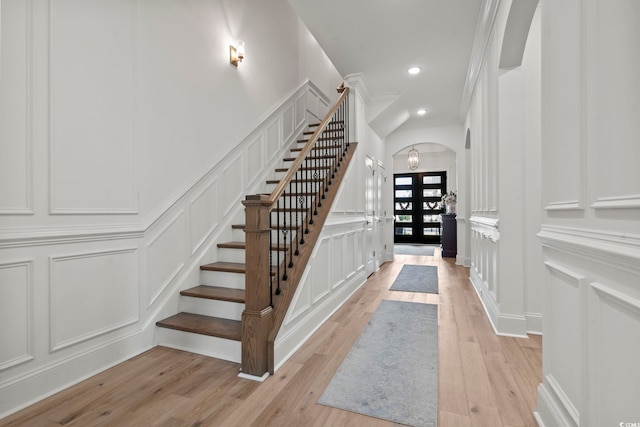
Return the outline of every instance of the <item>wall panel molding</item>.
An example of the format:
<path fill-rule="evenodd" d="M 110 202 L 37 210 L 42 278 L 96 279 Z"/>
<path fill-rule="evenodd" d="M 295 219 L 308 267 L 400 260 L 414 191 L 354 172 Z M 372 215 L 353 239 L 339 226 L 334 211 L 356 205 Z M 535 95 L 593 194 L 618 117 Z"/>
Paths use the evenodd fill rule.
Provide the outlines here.
<path fill-rule="evenodd" d="M 0 334 L 2 345 L 0 349 L 0 371 L 26 362 L 34 359 L 32 322 L 33 308 L 33 259 L 22 260 L 0 263 L 0 322 L 4 325 L 11 325 L 11 327 L 5 327 Z"/>
<path fill-rule="evenodd" d="M 592 208 L 597 209 L 640 209 L 640 195 L 627 195 L 629 196 L 609 197 L 605 197 L 597 199 L 591 206 Z"/>
<path fill-rule="evenodd" d="M 50 329 L 50 351 L 56 351 L 89 340 L 135 323 L 139 320 L 138 290 L 139 274 L 138 247 L 127 248 L 49 257 Z"/>
<path fill-rule="evenodd" d="M 148 307 L 152 306 L 159 297 L 171 284 L 186 264 L 185 257 L 186 240 L 185 237 L 185 213 L 182 209 L 171 219 L 150 239 L 146 245 L 147 261 L 147 271 Z"/>
<path fill-rule="evenodd" d="M 591 260 L 598 263 L 607 263 L 625 271 L 640 275 L 640 235 L 634 235 L 604 231 L 598 231 L 575 228 L 543 225 L 538 235 L 541 240 L 543 246 Z"/>
<path fill-rule="evenodd" d="M 0 140 L 4 146 L 0 158 L 0 194 L 4 194 L 0 201 L 0 215 L 33 215 L 33 151 L 32 128 L 32 62 L 33 46 L 31 34 L 32 22 L 31 16 L 32 2 L 27 0 L 18 2 L 0 1 Z M 2 47 L 4 39 L 21 42 Z"/>
<path fill-rule="evenodd" d="M 134 215 L 138 213 L 134 131 L 135 115 L 134 103 L 135 49 L 136 41 L 134 4 L 129 2 L 80 3 L 62 0 L 49 3 L 49 113 L 50 215 Z M 84 68 L 67 67 L 79 55 L 85 56 Z M 116 68 L 104 66 L 116 61 L 121 65 Z M 81 39 L 76 34 L 84 34 Z"/>
<path fill-rule="evenodd" d="M 217 175 L 194 195 L 188 204 L 189 208 L 190 247 L 192 256 L 196 254 L 218 226 L 220 218 L 219 193 L 219 181 Z"/>

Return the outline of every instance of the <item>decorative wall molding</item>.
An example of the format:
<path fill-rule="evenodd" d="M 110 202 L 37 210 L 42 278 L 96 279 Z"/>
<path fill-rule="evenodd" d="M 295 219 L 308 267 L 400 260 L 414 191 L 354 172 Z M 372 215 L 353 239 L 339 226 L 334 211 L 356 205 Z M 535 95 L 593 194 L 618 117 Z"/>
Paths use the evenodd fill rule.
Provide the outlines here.
<path fill-rule="evenodd" d="M 471 229 L 484 237 L 496 242 L 500 240 L 499 222 L 499 218 L 493 218 L 477 216 L 471 216 L 469 221 L 471 225 Z"/>
<path fill-rule="evenodd" d="M 0 349 L 0 371 L 34 359 L 33 340 L 33 325 L 32 321 L 33 311 L 33 258 L 15 261 L 0 263 L 0 300 L 11 301 L 10 307 L 0 313 L 0 321 L 5 325 L 10 325 L 11 334 L 3 335 L 2 351 Z M 9 271 L 17 269 L 24 270 L 16 273 L 23 276 L 21 284 L 15 276 L 11 276 Z M 22 294 L 22 300 L 15 298 Z M 17 338 L 18 342 L 14 342 L 11 338 Z M 18 312 L 22 307 L 25 312 Z M 12 286 L 18 289 L 7 289 Z"/>
<path fill-rule="evenodd" d="M 640 195 L 627 195 L 629 196 L 611 197 L 599 198 L 590 206 L 594 209 L 636 209 L 640 208 Z"/>
<path fill-rule="evenodd" d="M 640 236 L 606 231 L 596 231 L 592 230 L 548 225 L 543 225 L 538 235 L 544 247 L 556 250 L 591 260 L 598 263 L 603 263 L 615 266 L 620 269 L 640 275 Z"/>
<path fill-rule="evenodd" d="M 12 4 L 21 8 L 19 17 L 9 15 L 5 9 L 6 16 L 11 16 L 10 21 L 24 23 L 21 34 L 24 38 L 22 45 L 24 49 L 21 53 L 25 58 L 20 58 L 21 64 L 14 64 L 25 68 L 18 72 L 4 73 L 2 69 L 5 64 L 12 64 L 11 58 L 6 58 L 6 54 L 0 48 L 0 90 L 5 84 L 3 80 L 8 74 L 25 80 L 18 85 L 14 80 L 6 83 L 11 89 L 19 89 L 24 92 L 17 96 L 13 93 L 4 93 L 4 99 L 0 99 L 0 110 L 4 101 L 12 103 L 10 109 L 15 115 L 19 110 L 23 120 L 17 120 L 15 116 L 11 117 L 10 123 L 4 124 L 0 120 L 0 128 L 9 128 L 13 125 L 20 125 L 23 133 L 21 141 L 4 141 L 5 144 L 22 144 L 24 159 L 24 185 L 23 204 L 10 202 L 6 205 L 0 207 L 0 215 L 33 215 L 33 165 L 32 110 L 32 72 L 33 42 L 31 34 L 32 30 L 32 1 L 24 1 Z M 4 159 L 0 159 L 0 182 L 5 185 L 9 185 L 14 189 L 20 185 L 11 165 L 3 162 L 12 163 L 12 158 L 7 151 L 2 152 Z M 17 35 L 2 35 L 0 25 L 0 40 L 4 37 L 14 40 Z M 0 203 L 8 203 L 6 193 Z M 2 16 L 3 2 L 0 0 L 0 16 Z M 16 104 L 23 103 L 22 108 L 16 108 Z M 0 140 L 6 135 L 0 133 Z M 2 174 L 2 171 L 8 172 L 8 175 Z"/>
<path fill-rule="evenodd" d="M 137 273 L 139 261 L 137 247 L 82 253 L 49 257 L 49 286 L 50 300 L 49 304 L 50 328 L 50 350 L 53 352 L 136 323 L 140 318 L 138 299 L 138 274 L 126 281 L 125 276 L 130 276 L 130 269 Z M 96 306 L 108 307 L 108 312 L 95 310 Z M 116 265 L 118 258 L 124 258 L 119 261 L 125 265 L 118 269 Z M 76 264 L 76 266 L 63 269 L 65 264 Z M 100 258 L 111 258 L 102 261 L 102 265 L 96 260 Z M 75 311 L 82 310 L 85 317 Z M 87 276 L 86 271 L 92 272 L 92 276 Z M 104 279 L 105 283 L 100 283 L 99 277 Z M 120 272 L 120 277 L 115 273 Z M 92 307 L 92 302 L 97 305 Z M 78 323 L 79 318 L 83 321 Z"/>
<path fill-rule="evenodd" d="M 175 279 L 186 264 L 185 255 L 185 248 L 186 244 L 185 233 L 185 212 L 181 209 L 150 239 L 146 245 L 146 261 L 148 300 L 148 307 L 152 306 L 158 298 L 169 286 Z"/>
<path fill-rule="evenodd" d="M 189 216 L 191 257 L 202 248 L 202 246 L 215 230 L 218 227 L 221 211 L 219 204 L 219 181 L 216 175 L 198 191 L 188 203 Z M 198 227 L 199 221 L 205 227 Z M 208 226 L 206 225 L 208 219 Z"/>
<path fill-rule="evenodd" d="M 538 405 L 536 409 L 536 418 L 542 421 L 542 426 L 549 427 L 557 426 L 570 427 L 580 427 L 580 421 L 579 414 L 560 386 L 552 375 L 549 374 L 544 377 L 543 383 L 538 386 Z"/>
<path fill-rule="evenodd" d="M 90 6 L 66 1 L 49 2 L 49 50 L 48 54 L 49 78 L 49 163 L 50 215 L 134 215 L 139 214 L 135 168 L 135 110 L 134 105 L 136 61 L 134 55 L 137 40 L 135 28 L 135 5 L 127 2 L 111 5 L 109 14 L 101 14 L 101 4 Z M 76 55 L 85 55 L 85 68 L 67 67 Z M 118 62 L 119 66 L 106 73 L 105 61 Z M 67 13 L 71 8 L 77 18 L 70 20 Z M 107 27 L 111 30 L 108 34 L 100 30 Z M 100 14 L 101 20 L 92 19 Z M 81 39 L 76 34 L 84 34 Z M 108 151 L 100 148 L 109 147 Z M 117 174 L 111 173 L 116 168 Z"/>
<path fill-rule="evenodd" d="M 578 200 L 573 201 L 553 202 L 547 204 L 544 209 L 551 212 L 554 211 L 570 211 L 583 210 L 582 206 Z"/>
<path fill-rule="evenodd" d="M 460 108 L 460 116 L 465 117 L 468 111 L 478 79 L 480 75 L 487 50 L 489 46 L 492 34 L 500 0 L 483 0 L 483 4 L 476 25 L 472 50 L 471 57 L 468 68 Z"/>

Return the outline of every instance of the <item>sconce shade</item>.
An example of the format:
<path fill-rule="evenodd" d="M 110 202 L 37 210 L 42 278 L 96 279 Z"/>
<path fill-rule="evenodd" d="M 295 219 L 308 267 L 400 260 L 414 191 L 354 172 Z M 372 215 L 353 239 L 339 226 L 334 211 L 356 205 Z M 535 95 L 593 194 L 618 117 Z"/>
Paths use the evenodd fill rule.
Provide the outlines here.
<path fill-rule="evenodd" d="M 408 153 L 408 167 L 410 170 L 414 170 L 418 168 L 419 164 L 419 155 L 418 151 L 414 148 L 412 148 Z"/>
<path fill-rule="evenodd" d="M 234 45 L 230 45 L 230 63 L 237 67 L 240 62 L 244 59 L 245 55 L 245 46 L 243 40 L 238 40 Z"/>

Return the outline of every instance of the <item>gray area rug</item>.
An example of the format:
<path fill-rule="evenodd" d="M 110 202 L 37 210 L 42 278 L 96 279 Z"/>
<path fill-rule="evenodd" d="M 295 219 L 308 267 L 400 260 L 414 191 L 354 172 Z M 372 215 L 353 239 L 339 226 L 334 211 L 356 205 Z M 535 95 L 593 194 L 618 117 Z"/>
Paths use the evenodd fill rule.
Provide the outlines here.
<path fill-rule="evenodd" d="M 415 244 L 394 244 L 394 254 L 403 255 L 413 255 L 434 256 L 436 246 Z"/>
<path fill-rule="evenodd" d="M 437 305 L 383 300 L 378 307 L 369 323 L 356 342 L 317 403 L 415 427 L 437 427 L 438 342 Z"/>
<path fill-rule="evenodd" d="M 405 291 L 409 292 L 438 293 L 438 270 L 437 266 L 411 265 L 405 263 L 392 285 L 390 289 L 392 291 Z"/>

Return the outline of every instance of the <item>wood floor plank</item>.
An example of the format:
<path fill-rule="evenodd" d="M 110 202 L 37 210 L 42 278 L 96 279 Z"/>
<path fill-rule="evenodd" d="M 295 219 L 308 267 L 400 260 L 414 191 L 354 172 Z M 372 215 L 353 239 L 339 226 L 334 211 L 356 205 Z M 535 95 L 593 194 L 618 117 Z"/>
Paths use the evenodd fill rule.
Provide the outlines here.
<path fill-rule="evenodd" d="M 533 336 L 523 339 L 496 336 L 469 279 L 469 269 L 455 265 L 453 258 L 442 259 L 438 248 L 434 256 L 396 255 L 395 261 L 384 264 L 273 376 L 261 383 L 238 378 L 238 364 L 162 347 L 157 347 L 12 415 L 0 421 L 0 426 L 114 426 L 142 425 L 170 427 L 205 426 L 245 427 L 284 426 L 365 426 L 394 427 L 394 423 L 318 404 L 318 399 L 367 324 L 382 299 L 438 304 L 439 350 L 438 414 L 440 427 L 488 426 L 492 427 L 535 426 L 532 413 L 536 404 L 536 389 L 542 378 L 542 336 Z M 430 294 L 388 291 L 404 263 L 419 265 L 437 265 L 439 273 L 439 294 Z"/>

